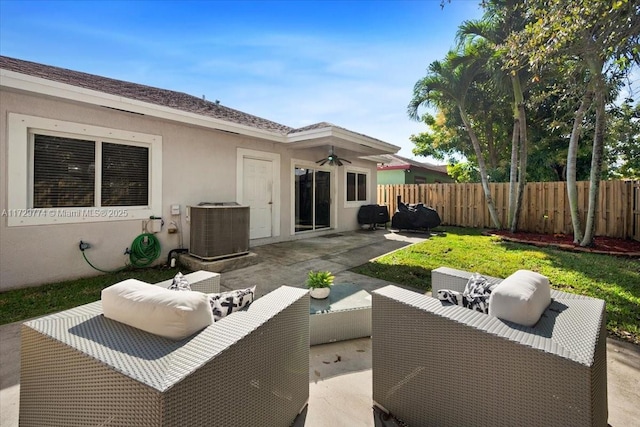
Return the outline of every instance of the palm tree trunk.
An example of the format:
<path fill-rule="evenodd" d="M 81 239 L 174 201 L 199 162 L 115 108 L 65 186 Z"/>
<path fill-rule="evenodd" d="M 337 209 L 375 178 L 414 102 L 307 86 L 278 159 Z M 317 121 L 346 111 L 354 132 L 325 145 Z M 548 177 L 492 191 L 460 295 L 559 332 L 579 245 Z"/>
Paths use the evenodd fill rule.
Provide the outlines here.
<path fill-rule="evenodd" d="M 595 80 L 595 95 L 596 117 L 590 176 L 589 197 L 588 209 L 584 236 L 580 242 L 580 246 L 592 246 L 595 232 L 595 211 L 598 204 L 600 182 L 602 167 L 602 160 L 604 141 L 604 133 L 606 125 L 605 96 L 605 84 L 601 73 L 594 76 Z"/>
<path fill-rule="evenodd" d="M 528 151 L 527 130 L 526 113 L 524 103 L 519 103 L 518 108 L 520 130 L 519 134 L 520 138 L 519 168 L 518 179 L 517 196 L 515 204 L 514 214 L 511 226 L 511 232 L 516 232 L 517 230 L 520 214 L 524 191 L 526 183 L 526 175 Z"/>
<path fill-rule="evenodd" d="M 495 143 L 495 139 L 493 127 L 493 116 L 490 112 L 489 115 L 484 117 L 485 121 L 485 135 L 487 143 L 487 148 L 489 152 L 489 159 L 490 167 L 494 170 L 498 168 L 498 155 Z"/>
<path fill-rule="evenodd" d="M 580 105 L 574 115 L 574 121 L 568 149 L 566 173 L 567 177 L 567 193 L 571 216 L 574 235 L 574 243 L 578 244 L 581 242 L 583 235 L 579 213 L 576 179 L 577 154 L 580 136 L 582 129 L 582 122 L 586 111 L 592 102 L 593 94 L 592 90 L 587 90 L 583 97 Z"/>
<path fill-rule="evenodd" d="M 513 127 L 511 152 L 509 196 L 509 208 L 508 223 L 512 224 L 514 220 L 517 195 L 517 187 L 516 183 L 517 179 L 518 163 L 518 143 L 520 136 L 520 127 L 517 118 L 515 118 Z"/>
<path fill-rule="evenodd" d="M 472 143 L 477 159 L 483 189 L 490 214 L 491 220 L 496 228 L 501 229 L 502 227 L 488 184 L 488 177 L 484 158 L 478 138 L 471 126 L 471 124 L 463 106 L 459 104 L 458 106 L 461 118 L 466 128 Z"/>
<path fill-rule="evenodd" d="M 516 232 L 518 224 L 526 179 L 527 156 L 528 152 L 527 145 L 527 140 L 526 117 L 524 106 L 524 96 L 518 72 L 511 75 L 511 79 L 514 101 L 514 125 L 512 143 L 510 178 L 509 213 L 509 226 L 511 232 Z"/>

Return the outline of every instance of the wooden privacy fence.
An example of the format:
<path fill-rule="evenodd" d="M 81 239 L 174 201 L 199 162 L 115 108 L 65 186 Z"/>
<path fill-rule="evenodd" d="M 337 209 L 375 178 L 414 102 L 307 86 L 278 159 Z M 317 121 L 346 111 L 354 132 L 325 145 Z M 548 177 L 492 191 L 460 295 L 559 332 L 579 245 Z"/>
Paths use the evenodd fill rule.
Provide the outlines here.
<path fill-rule="evenodd" d="M 440 216 L 443 225 L 451 225 L 484 228 L 494 228 L 485 200 L 484 192 L 480 183 L 468 184 L 425 184 L 379 185 L 377 191 L 377 204 L 388 206 L 391 216 L 395 212 L 397 195 L 405 203 L 422 203 L 435 209 Z M 596 211 L 596 235 L 640 240 L 640 181 L 601 181 L 598 207 Z M 523 231 L 554 234 L 573 234 L 570 212 L 565 182 L 526 183 L 518 230 Z M 503 227 L 507 228 L 509 193 L 509 183 L 493 183 L 489 185 Z M 584 227 L 588 205 L 589 181 L 577 182 L 579 212 Z"/>

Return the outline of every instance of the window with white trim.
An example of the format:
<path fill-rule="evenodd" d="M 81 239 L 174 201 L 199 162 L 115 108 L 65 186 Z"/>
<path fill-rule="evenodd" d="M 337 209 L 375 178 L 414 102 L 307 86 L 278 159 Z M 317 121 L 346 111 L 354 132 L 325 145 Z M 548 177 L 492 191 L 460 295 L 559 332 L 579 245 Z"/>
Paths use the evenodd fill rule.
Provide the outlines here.
<path fill-rule="evenodd" d="M 7 209 L 3 210 L 8 226 L 18 226 L 144 219 L 162 214 L 162 136 L 131 131 L 13 113 L 9 113 L 7 136 L 8 149 L 7 170 L 8 181 L 7 192 Z"/>
<path fill-rule="evenodd" d="M 149 147 L 122 143 L 108 142 L 97 138 L 92 139 L 70 136 L 63 136 L 38 132 L 32 133 L 33 147 L 33 208 L 84 207 L 114 207 L 147 206 L 149 202 Z"/>
<path fill-rule="evenodd" d="M 346 202 L 360 202 L 367 201 L 367 181 L 368 181 L 366 173 L 346 171 Z"/>

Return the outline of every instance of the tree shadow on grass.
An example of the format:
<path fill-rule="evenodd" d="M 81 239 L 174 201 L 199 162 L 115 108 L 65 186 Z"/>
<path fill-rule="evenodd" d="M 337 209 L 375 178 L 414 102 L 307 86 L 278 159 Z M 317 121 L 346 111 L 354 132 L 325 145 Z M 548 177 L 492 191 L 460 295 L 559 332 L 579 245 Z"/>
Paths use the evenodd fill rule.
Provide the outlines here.
<path fill-rule="evenodd" d="M 503 242 L 499 244 L 509 251 L 519 251 L 536 252 L 544 255 L 551 268 L 565 272 L 564 276 L 555 277 L 547 272 L 540 272 L 549 276 L 552 286 L 559 290 L 567 292 L 586 295 L 604 300 L 607 306 L 607 322 L 609 332 L 625 340 L 640 344 L 640 329 L 638 325 L 640 318 L 640 266 L 640 260 L 636 259 L 622 258 L 609 255 L 565 251 L 555 248 L 546 248 L 507 242 Z"/>
<path fill-rule="evenodd" d="M 403 287 L 410 287 L 420 292 L 431 291 L 431 270 L 423 267 L 416 266 L 394 265 L 384 264 L 376 262 L 369 262 L 350 270 L 353 272 L 373 277 L 394 283 L 402 284 Z"/>

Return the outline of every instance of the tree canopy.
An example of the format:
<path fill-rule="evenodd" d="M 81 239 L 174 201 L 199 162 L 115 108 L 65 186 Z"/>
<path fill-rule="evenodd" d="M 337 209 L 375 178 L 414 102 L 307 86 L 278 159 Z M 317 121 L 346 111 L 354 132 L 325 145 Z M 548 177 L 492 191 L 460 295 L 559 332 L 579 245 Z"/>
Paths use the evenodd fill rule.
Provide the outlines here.
<path fill-rule="evenodd" d="M 483 0 L 485 14 L 481 20 L 461 22 L 458 33 L 458 47 L 443 60 L 429 64 L 426 77 L 417 83 L 409 107 L 410 116 L 425 123 L 428 130 L 411 138 L 415 145 L 413 153 L 464 164 L 450 170 L 462 179 L 472 179 L 477 175 L 480 181 L 511 181 L 512 189 L 510 200 L 510 225 L 513 230 L 517 224 L 518 192 L 526 180 L 567 180 L 572 211 L 577 204 L 572 193 L 576 180 L 590 179 L 589 210 L 585 228 L 574 218 L 574 238 L 584 245 L 590 244 L 593 236 L 593 220 L 600 178 L 638 178 L 640 174 L 640 110 L 636 99 L 620 100 L 620 92 L 629 73 L 640 64 L 640 5 L 630 0 Z M 435 113 L 418 111 L 423 106 L 434 107 Z M 443 81 L 443 72 L 449 73 Z"/>

